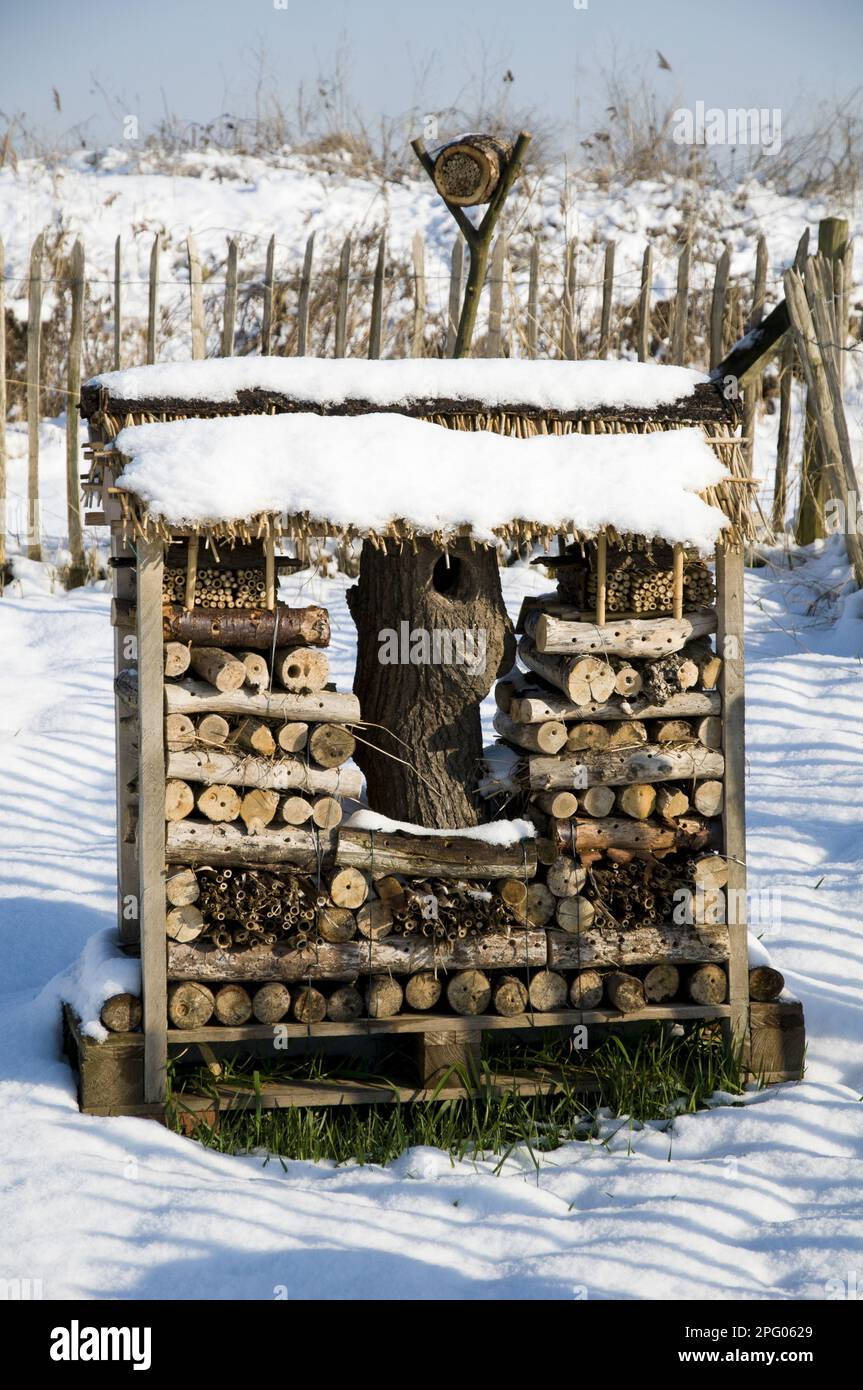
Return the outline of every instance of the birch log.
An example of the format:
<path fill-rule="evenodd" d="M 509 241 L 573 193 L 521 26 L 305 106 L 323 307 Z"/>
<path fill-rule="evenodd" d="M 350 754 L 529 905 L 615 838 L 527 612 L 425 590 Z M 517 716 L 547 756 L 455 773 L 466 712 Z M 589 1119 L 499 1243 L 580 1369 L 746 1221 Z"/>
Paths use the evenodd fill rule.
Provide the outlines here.
<path fill-rule="evenodd" d="M 656 659 L 681 649 L 689 640 L 716 631 L 716 614 L 711 610 L 692 613 L 682 618 L 633 619 L 608 622 L 602 626 L 590 622 L 568 621 L 535 609 L 525 614 L 524 631 L 533 639 L 537 652 L 575 656 L 602 655 L 633 658 Z"/>
<path fill-rule="evenodd" d="M 166 709 L 170 712 L 179 712 L 192 714 L 211 712 L 231 716 L 258 716 L 297 722 L 332 722 L 351 723 L 360 721 L 360 703 L 353 694 L 322 691 L 309 694 L 270 692 L 266 694 L 252 694 L 243 689 L 222 693 L 205 683 L 192 681 L 165 685 Z"/>
<path fill-rule="evenodd" d="M 666 749 L 659 745 L 648 744 L 642 747 L 583 752 L 577 755 L 560 755 L 556 757 L 531 757 L 527 759 L 530 789 L 536 791 L 598 785 L 616 786 L 630 783 L 712 778 L 721 777 L 724 771 L 724 759 L 721 752 L 694 745 L 684 749 Z"/>
<path fill-rule="evenodd" d="M 168 776 L 195 782 L 217 782 L 229 786 L 262 787 L 285 791 L 296 790 L 335 794 L 343 797 L 358 798 L 362 790 L 362 774 L 355 768 L 318 769 L 307 765 L 299 759 L 290 757 L 268 759 L 231 753 L 227 751 L 182 751 L 168 755 Z"/>
<path fill-rule="evenodd" d="M 614 698 L 600 702 L 589 701 L 587 706 L 577 705 L 560 692 L 535 686 L 526 688 L 512 698 L 509 712 L 512 719 L 519 723 L 535 724 L 553 720 L 622 720 L 630 717 L 644 719 L 678 716 L 717 715 L 721 712 L 721 700 L 718 692 L 712 690 L 684 692 L 673 695 L 664 703 L 655 703 L 641 696 L 628 700 Z"/>

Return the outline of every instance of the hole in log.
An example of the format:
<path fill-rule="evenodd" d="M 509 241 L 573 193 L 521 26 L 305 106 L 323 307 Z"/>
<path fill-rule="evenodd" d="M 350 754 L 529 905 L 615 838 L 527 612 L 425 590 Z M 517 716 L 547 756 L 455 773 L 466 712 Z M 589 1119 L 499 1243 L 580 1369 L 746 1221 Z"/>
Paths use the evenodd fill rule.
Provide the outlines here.
<path fill-rule="evenodd" d="M 433 567 L 432 576 L 432 586 L 437 593 L 447 597 L 453 597 L 459 589 L 462 576 L 462 563 L 459 558 L 451 555 L 441 554 Z"/>

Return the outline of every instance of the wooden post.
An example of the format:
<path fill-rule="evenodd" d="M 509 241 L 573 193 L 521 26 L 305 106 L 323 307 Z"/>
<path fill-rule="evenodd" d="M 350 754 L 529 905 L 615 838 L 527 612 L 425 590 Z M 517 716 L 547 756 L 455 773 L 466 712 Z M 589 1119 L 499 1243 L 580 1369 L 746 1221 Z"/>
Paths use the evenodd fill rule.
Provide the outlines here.
<path fill-rule="evenodd" d="M 275 554 L 275 534 L 272 523 L 268 527 L 264 541 L 265 553 L 265 576 L 266 606 L 269 611 L 274 612 L 276 605 L 276 577 Z"/>
<path fill-rule="evenodd" d="M 613 240 L 606 242 L 604 261 L 603 286 L 599 348 L 598 357 L 603 360 L 608 357 L 611 345 L 611 325 L 613 301 L 614 268 L 616 244 Z"/>
<path fill-rule="evenodd" d="M 382 231 L 379 243 L 374 277 L 369 335 L 368 358 L 373 360 L 380 359 L 382 348 L 383 314 L 383 296 L 386 256 L 386 232 Z"/>
<path fill-rule="evenodd" d="M 446 357 L 453 357 L 462 300 L 464 249 L 465 244 L 462 235 L 457 233 L 451 255 L 451 268 L 449 290 L 446 344 Z"/>
<path fill-rule="evenodd" d="M 269 240 L 267 250 L 263 294 L 261 338 L 261 355 L 271 355 L 272 351 L 274 295 L 275 241 L 274 233 Z"/>
<path fill-rule="evenodd" d="M 7 401 L 6 380 L 5 273 L 5 250 L 2 238 L 0 238 L 0 595 L 2 595 L 5 582 L 5 568 L 7 560 L 7 487 L 6 442 Z"/>
<path fill-rule="evenodd" d="M 538 333 L 538 301 L 540 258 L 540 245 L 539 238 L 535 235 L 531 247 L 529 269 L 529 278 L 527 312 L 527 353 L 529 358 L 533 359 L 537 356 Z"/>
<path fill-rule="evenodd" d="M 727 901 L 735 909 L 729 912 L 729 1002 L 731 1007 L 730 1028 L 732 1042 L 746 1053 L 748 1042 L 748 958 L 746 896 L 745 783 L 744 619 L 744 570 L 742 548 L 716 549 L 717 626 L 716 651 L 722 660 L 719 683 L 723 714 L 722 744 L 725 763 L 723 811 L 723 850 L 728 862 Z"/>
<path fill-rule="evenodd" d="M 197 534 L 189 534 L 187 546 L 187 561 L 185 581 L 184 608 L 188 611 L 193 611 L 195 607 L 199 545 L 199 538 Z"/>
<path fill-rule="evenodd" d="M 682 619 L 683 613 L 684 581 L 684 548 L 682 544 L 678 543 L 673 546 L 673 570 L 672 574 L 673 590 L 673 617 L 677 620 Z"/>
<path fill-rule="evenodd" d="M 114 370 L 121 370 L 122 347 L 122 256 L 121 237 L 118 235 L 115 241 L 114 274 Z"/>
<path fill-rule="evenodd" d="M 238 250 L 236 238 L 229 240 L 226 268 L 221 349 L 221 357 L 233 357 L 238 289 Z"/>
<path fill-rule="evenodd" d="M 723 360 L 723 342 L 727 303 L 727 294 L 731 255 L 730 245 L 726 243 L 717 265 L 711 306 L 710 325 L 710 369 L 715 367 Z"/>
<path fill-rule="evenodd" d="M 689 288 L 691 244 L 688 238 L 683 247 L 678 261 L 671 348 L 671 361 L 673 365 L 684 365 L 686 360 L 687 342 Z"/>
<path fill-rule="evenodd" d="M 346 356 L 347 338 L 347 315 L 351 252 L 351 238 L 348 234 L 343 243 L 340 258 L 337 282 L 334 357 L 339 358 Z"/>
<path fill-rule="evenodd" d="M 595 622 L 599 626 L 603 625 L 606 620 L 607 576 L 607 538 L 606 533 L 603 529 L 597 537 L 597 557 Z"/>
<path fill-rule="evenodd" d="M 66 424 L 66 475 L 68 540 L 71 559 L 68 588 L 79 587 L 84 584 L 86 568 L 81 521 L 79 472 L 80 468 L 79 423 L 79 406 L 83 336 L 84 281 L 84 249 L 80 240 L 76 240 L 71 257 L 70 288 L 71 294 L 70 334 L 67 365 Z M 5 422 L 4 417 L 0 416 L 0 429 Z"/>
<path fill-rule="evenodd" d="M 206 345 L 204 315 L 202 266 L 195 239 L 190 232 L 187 241 L 187 251 L 190 291 L 191 341 L 191 355 L 193 360 L 202 360 L 206 354 Z"/>
<path fill-rule="evenodd" d="M 414 280 L 414 307 L 411 348 L 411 357 L 424 357 L 424 337 L 426 298 L 425 264 L 424 245 L 421 233 L 417 231 L 414 236 L 412 244 L 412 256 Z"/>
<path fill-rule="evenodd" d="M 38 561 L 42 559 L 39 507 L 39 436 L 40 414 L 42 273 L 44 236 L 41 232 L 35 240 L 31 251 L 28 305 L 27 356 L 28 485 L 27 554 L 29 559 Z"/>
<path fill-rule="evenodd" d="M 138 898 L 140 918 L 144 1041 L 145 1101 L 161 1103 L 165 1094 L 167 1051 L 167 1014 L 164 807 L 165 786 L 162 604 L 163 548 L 160 540 L 139 540 L 137 544 L 138 567 L 136 614 L 139 700 L 138 709 Z"/>
<path fill-rule="evenodd" d="M 750 475 L 753 471 L 754 451 L 754 439 L 762 393 L 762 380 L 760 375 L 744 388 L 742 430 L 744 438 L 742 453 Z M 766 238 L 761 234 L 758 239 L 756 251 L 756 265 L 752 304 L 745 330 L 747 334 L 761 324 L 764 314 L 768 257 Z"/>
<path fill-rule="evenodd" d="M 648 360 L 649 352 L 651 317 L 652 259 L 652 248 L 649 242 L 645 248 L 642 265 L 641 283 L 639 303 L 637 351 L 639 361 L 644 362 Z"/>
<path fill-rule="evenodd" d="M 499 233 L 492 252 L 489 282 L 489 312 L 486 348 L 486 357 L 495 358 L 501 355 L 503 303 L 503 294 L 505 271 L 506 243 L 504 233 Z"/>
<path fill-rule="evenodd" d="M 577 242 L 574 237 L 567 242 L 565 254 L 564 275 L 562 341 L 561 346 L 564 359 L 575 360 L 578 354 L 576 310 L 577 255 Z"/>
<path fill-rule="evenodd" d="M 149 269 L 148 316 L 146 352 L 146 364 L 154 364 L 156 360 L 159 275 L 161 247 L 161 235 L 157 232 L 154 237 L 150 256 Z"/>
<path fill-rule="evenodd" d="M 478 227 L 474 225 L 460 206 L 447 202 L 447 207 L 463 234 L 469 248 L 470 265 L 453 356 L 459 358 L 469 354 L 495 226 L 524 159 L 531 137 L 527 132 L 522 131 L 518 136 L 511 154 L 504 165 L 485 213 Z M 435 183 L 434 162 L 428 154 L 423 140 L 419 138 L 411 142 L 414 152 L 431 180 Z"/>
<path fill-rule="evenodd" d="M 790 441 L 794 353 L 793 337 L 788 334 L 782 348 L 779 373 L 779 415 L 771 525 L 774 536 L 781 535 L 784 531 L 787 500 L 787 483 Z"/>
<path fill-rule="evenodd" d="M 296 356 L 306 356 L 308 336 L 310 293 L 315 234 L 313 230 L 308 239 L 305 249 L 298 296 L 297 321 L 297 337 Z"/>

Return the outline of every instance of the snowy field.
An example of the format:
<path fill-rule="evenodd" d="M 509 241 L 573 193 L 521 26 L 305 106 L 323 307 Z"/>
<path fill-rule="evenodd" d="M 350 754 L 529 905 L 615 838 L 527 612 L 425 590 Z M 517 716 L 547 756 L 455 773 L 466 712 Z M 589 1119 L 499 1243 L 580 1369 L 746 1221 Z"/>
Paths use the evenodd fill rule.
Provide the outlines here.
<path fill-rule="evenodd" d="M 127 986 L 135 966 L 111 961 L 114 837 L 111 640 L 106 592 L 51 593 L 49 569 L 19 564 L 21 576 L 0 604 L 0 915 L 4 947 L 0 1017 L 0 1179 L 3 1233 L 0 1278 L 42 1278 L 45 1298 L 271 1298 L 277 1285 L 300 1298 L 824 1298 L 863 1267 L 863 947 L 861 841 L 863 822 L 863 630 L 859 598 L 835 599 L 848 574 L 841 550 L 833 545 L 790 570 L 782 555 L 747 578 L 749 863 L 752 886 L 782 908 L 765 944 L 806 1009 L 809 1049 L 805 1083 L 749 1094 L 743 1107 L 717 1097 L 713 1111 L 635 1129 L 624 1120 L 608 1121 L 602 1141 L 574 1143 L 545 1156 L 538 1174 L 527 1151 L 499 1160 L 453 1163 L 438 1151 L 413 1150 L 387 1169 L 226 1158 L 142 1120 L 88 1118 L 78 1114 L 73 1077 L 59 1053 L 59 999 L 73 989 L 81 951 L 100 959 L 106 988 Z M 350 686 L 353 655 L 342 577 L 293 576 L 285 596 L 325 603 L 334 614 L 336 679 Z M 514 613 L 522 593 L 544 582 L 521 566 L 504 572 L 507 601 Z M 62 454 L 58 429 L 46 447 L 46 475 Z"/>

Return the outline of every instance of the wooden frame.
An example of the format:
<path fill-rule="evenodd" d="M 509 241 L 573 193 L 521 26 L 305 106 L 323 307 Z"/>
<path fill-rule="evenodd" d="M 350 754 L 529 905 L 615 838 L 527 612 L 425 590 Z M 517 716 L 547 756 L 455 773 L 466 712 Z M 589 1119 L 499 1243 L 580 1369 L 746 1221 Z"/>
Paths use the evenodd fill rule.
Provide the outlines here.
<path fill-rule="evenodd" d="M 138 756 L 139 772 L 138 869 L 143 1005 L 145 1099 L 151 1103 L 165 1100 L 167 1050 L 167 1014 L 165 866 L 165 778 L 162 609 L 163 543 L 157 540 L 142 540 L 137 543 L 137 598 L 136 607 L 138 671 Z"/>

